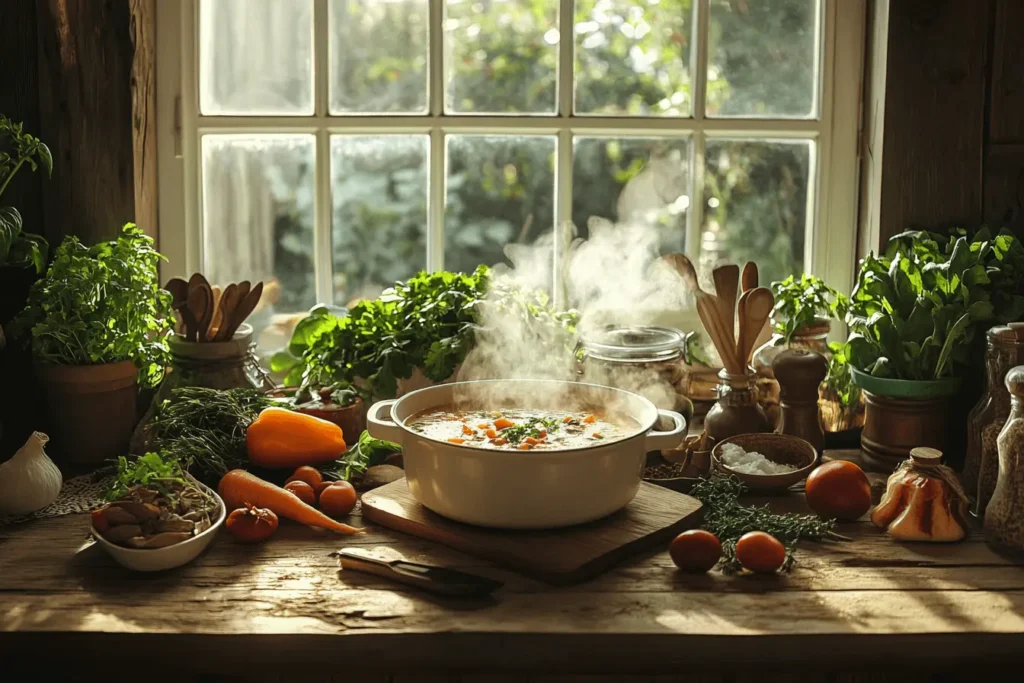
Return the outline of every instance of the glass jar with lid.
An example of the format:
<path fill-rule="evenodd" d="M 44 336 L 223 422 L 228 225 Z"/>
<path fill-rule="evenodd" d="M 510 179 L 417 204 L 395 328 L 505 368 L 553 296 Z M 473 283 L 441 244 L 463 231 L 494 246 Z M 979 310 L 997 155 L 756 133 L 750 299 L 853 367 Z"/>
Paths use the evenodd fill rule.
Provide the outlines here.
<path fill-rule="evenodd" d="M 692 415 L 692 404 L 686 394 L 688 375 L 686 368 L 689 362 L 687 343 L 693 333 L 683 333 L 676 329 L 651 326 L 609 326 L 584 333 L 577 347 L 579 366 L 578 374 L 581 381 L 615 387 L 644 395 L 660 408 L 678 411 L 689 419 Z"/>
<path fill-rule="evenodd" d="M 1004 385 L 1008 371 L 1024 361 L 1024 324 L 1012 323 L 1005 326 L 997 326 L 987 330 L 985 359 L 986 375 L 985 390 L 981 398 L 968 414 L 967 423 L 967 449 L 964 467 L 961 475 L 966 491 L 975 501 L 971 511 L 980 516 L 983 512 L 995 488 L 998 475 L 998 457 L 997 438 L 1011 412 L 1011 398 Z"/>

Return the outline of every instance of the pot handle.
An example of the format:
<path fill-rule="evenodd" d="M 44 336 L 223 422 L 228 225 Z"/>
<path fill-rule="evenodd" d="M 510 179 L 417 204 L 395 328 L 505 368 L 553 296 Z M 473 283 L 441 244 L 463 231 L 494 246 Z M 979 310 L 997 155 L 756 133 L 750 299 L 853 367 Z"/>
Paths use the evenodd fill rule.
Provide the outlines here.
<path fill-rule="evenodd" d="M 687 426 L 685 418 L 677 412 L 658 409 L 658 416 L 673 421 L 673 428 L 667 431 L 657 431 L 653 429 L 645 435 L 645 451 L 650 452 L 676 448 L 681 444 L 686 434 Z"/>
<path fill-rule="evenodd" d="M 391 418 L 390 411 L 396 399 L 380 401 L 372 405 L 367 414 L 367 430 L 372 437 L 397 443 L 401 445 L 402 441 L 403 431 Z M 386 411 L 385 417 L 379 415 Z"/>

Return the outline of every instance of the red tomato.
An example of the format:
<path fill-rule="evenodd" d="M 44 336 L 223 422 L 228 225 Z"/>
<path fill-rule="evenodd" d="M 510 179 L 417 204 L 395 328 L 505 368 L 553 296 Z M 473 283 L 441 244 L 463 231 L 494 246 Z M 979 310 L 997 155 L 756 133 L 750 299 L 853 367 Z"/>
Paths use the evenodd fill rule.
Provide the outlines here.
<path fill-rule="evenodd" d="M 820 466 L 811 472 L 805 483 L 806 499 L 809 506 L 819 516 L 847 521 L 854 521 L 866 513 L 871 508 L 871 490 L 869 481 L 863 471 L 854 463 L 846 461 L 831 461 Z"/>
<path fill-rule="evenodd" d="M 707 531 L 697 529 L 684 532 L 677 536 L 671 543 L 669 547 L 669 552 L 673 561 L 680 569 L 696 572 L 707 572 L 715 566 L 721 557 L 721 545 L 719 539 L 713 534 Z"/>
<path fill-rule="evenodd" d="M 225 524 L 227 531 L 233 535 L 240 542 L 254 543 L 263 541 L 273 534 L 278 528 L 279 522 L 277 515 L 271 510 L 247 505 L 246 507 L 233 510 L 228 516 Z"/>
<path fill-rule="evenodd" d="M 297 496 L 301 500 L 308 505 L 315 506 L 317 498 L 314 488 L 304 481 L 295 480 L 285 484 L 284 488 Z"/>
<path fill-rule="evenodd" d="M 736 543 L 736 557 L 744 568 L 756 573 L 774 573 L 783 565 L 786 555 L 785 548 L 781 542 L 771 535 L 761 531 L 754 531 L 743 535 Z"/>
<path fill-rule="evenodd" d="M 353 486 L 348 481 L 337 481 L 322 490 L 320 494 L 319 505 L 322 512 L 332 517 L 336 517 L 349 514 L 355 506 L 357 501 L 357 494 Z"/>
<path fill-rule="evenodd" d="M 310 466 L 301 466 L 295 470 L 292 476 L 285 481 L 286 485 L 294 481 L 301 481 L 307 483 L 314 491 L 318 488 L 322 481 L 322 477 L 319 471 Z"/>

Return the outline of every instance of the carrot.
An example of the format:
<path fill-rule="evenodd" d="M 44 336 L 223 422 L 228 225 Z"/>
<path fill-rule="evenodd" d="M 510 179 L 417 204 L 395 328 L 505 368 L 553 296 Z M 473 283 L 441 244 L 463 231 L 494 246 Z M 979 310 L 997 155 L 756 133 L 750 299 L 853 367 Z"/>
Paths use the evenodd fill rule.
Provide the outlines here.
<path fill-rule="evenodd" d="M 363 533 L 364 530 L 340 523 L 301 501 L 295 494 L 263 480 L 244 470 L 236 469 L 225 474 L 219 482 L 218 492 L 223 499 L 228 510 L 244 507 L 248 504 L 261 508 L 269 509 L 279 516 L 307 525 L 318 527 L 345 534 Z"/>
<path fill-rule="evenodd" d="M 512 421 L 506 418 L 500 418 L 495 420 L 494 424 L 495 428 L 500 430 L 511 427 L 515 424 Z"/>
<path fill-rule="evenodd" d="M 470 427 L 469 426 L 464 424 L 462 428 L 462 432 L 464 435 L 468 435 L 470 436 L 474 435 L 474 430 Z"/>
<path fill-rule="evenodd" d="M 584 423 L 591 424 L 595 422 L 596 421 L 596 417 L 592 414 L 584 418 Z"/>
<path fill-rule="evenodd" d="M 461 438 L 456 437 L 452 437 L 447 440 L 449 442 L 455 444 L 463 444 L 466 440 Z"/>
<path fill-rule="evenodd" d="M 497 431 L 493 429 L 487 429 L 486 434 L 487 437 L 492 439 L 497 438 Z"/>

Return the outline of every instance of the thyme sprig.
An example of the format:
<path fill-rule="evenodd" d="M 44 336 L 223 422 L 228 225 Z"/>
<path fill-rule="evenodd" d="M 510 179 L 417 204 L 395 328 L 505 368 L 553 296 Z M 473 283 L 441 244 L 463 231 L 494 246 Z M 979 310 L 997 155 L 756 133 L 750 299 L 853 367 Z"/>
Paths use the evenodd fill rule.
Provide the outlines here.
<path fill-rule="evenodd" d="M 814 515 L 803 515 L 792 513 L 773 513 L 767 505 L 759 506 L 744 505 L 739 502 L 739 497 L 745 490 L 743 484 L 733 476 L 701 478 L 690 493 L 704 504 L 703 528 L 717 536 L 722 544 L 723 557 L 719 565 L 724 574 L 736 573 L 742 569 L 735 555 L 736 541 L 750 531 L 762 531 L 772 535 L 787 547 L 786 559 L 780 571 L 790 571 L 795 561 L 793 550 L 799 540 L 845 540 L 834 532 L 835 521 L 821 519 Z"/>

